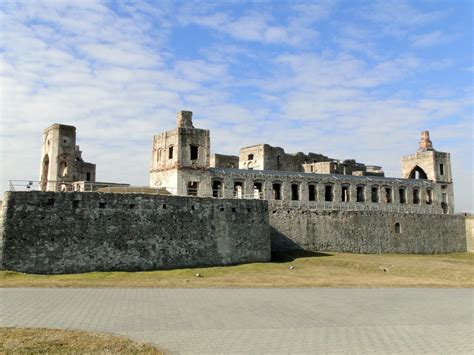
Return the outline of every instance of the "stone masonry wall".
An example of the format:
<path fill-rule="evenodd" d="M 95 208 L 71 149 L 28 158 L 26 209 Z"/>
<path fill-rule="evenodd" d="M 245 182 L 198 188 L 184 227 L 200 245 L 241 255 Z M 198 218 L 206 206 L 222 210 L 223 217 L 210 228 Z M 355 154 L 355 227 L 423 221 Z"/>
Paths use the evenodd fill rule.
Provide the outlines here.
<path fill-rule="evenodd" d="M 466 238 L 467 244 L 467 251 L 470 252 L 474 252 L 474 215 L 472 214 L 466 214 L 465 217 Z"/>
<path fill-rule="evenodd" d="M 424 254 L 462 252 L 466 252 L 466 230 L 463 216 L 396 213 L 376 211 L 320 211 L 289 207 L 291 208 L 270 208 L 269 219 L 271 227 L 272 251 L 284 251 L 298 249 L 303 249 L 311 251 L 324 251 L 366 253 L 415 253 Z M 397 234 L 397 222 L 400 228 Z"/>
<path fill-rule="evenodd" d="M 128 271 L 215 265 L 224 265 L 251 262 L 270 261 L 270 243 L 267 202 L 258 200 L 237 200 L 132 194 L 81 192 L 58 193 L 52 192 L 6 192 L 3 201 L 2 245 L 3 267 L 10 270 L 40 274 L 119 270 Z"/>

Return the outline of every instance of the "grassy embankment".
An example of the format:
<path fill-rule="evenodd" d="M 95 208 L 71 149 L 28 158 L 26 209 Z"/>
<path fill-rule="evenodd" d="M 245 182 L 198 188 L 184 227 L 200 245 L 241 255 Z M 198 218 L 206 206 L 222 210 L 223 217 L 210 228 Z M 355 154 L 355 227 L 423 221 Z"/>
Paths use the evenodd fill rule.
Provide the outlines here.
<path fill-rule="evenodd" d="M 93 333 L 82 331 L 61 330 L 51 329 L 17 328 L 0 328 L 0 354 L 149 354 L 157 355 L 165 353 L 151 345 L 138 343 L 122 337 L 105 334 Z"/>
<path fill-rule="evenodd" d="M 313 253 L 301 252 L 289 256 L 275 257 L 273 262 L 248 264 L 235 266 L 137 272 L 96 272 L 80 274 L 54 275 L 35 275 L 4 271 L 0 271 L 0 287 L 183 287 L 187 288 L 196 287 L 474 287 L 474 254 L 420 255 L 370 255 L 335 253 Z M 198 272 L 202 277 L 195 277 Z"/>

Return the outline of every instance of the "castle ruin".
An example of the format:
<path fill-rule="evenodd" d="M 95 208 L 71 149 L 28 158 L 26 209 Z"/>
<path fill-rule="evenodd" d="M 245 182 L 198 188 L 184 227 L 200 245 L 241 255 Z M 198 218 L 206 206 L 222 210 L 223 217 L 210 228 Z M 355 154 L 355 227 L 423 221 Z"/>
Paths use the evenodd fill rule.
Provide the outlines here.
<path fill-rule="evenodd" d="M 94 164 L 84 162 L 76 140 L 76 127 L 54 124 L 44 131 L 41 157 L 39 191 L 9 191 L 5 193 L 0 222 L 0 267 L 12 270 L 35 273 L 55 273 L 120 270 L 149 270 L 180 267 L 206 266 L 269 261 L 272 253 L 296 250 L 366 253 L 446 253 L 467 251 L 467 241 L 473 238 L 463 216 L 454 214 L 454 204 L 450 154 L 434 150 L 428 131 L 422 132 L 419 148 L 414 154 L 402 157 L 402 178 L 386 177 L 381 166 L 363 164 L 352 159 L 339 160 L 317 153 L 288 154 L 282 148 L 261 144 L 242 148 L 238 156 L 211 154 L 210 130 L 195 128 L 190 110 L 177 113 L 177 128 L 153 136 L 149 187 L 139 188 L 124 184 L 96 182 L 96 168 Z"/>

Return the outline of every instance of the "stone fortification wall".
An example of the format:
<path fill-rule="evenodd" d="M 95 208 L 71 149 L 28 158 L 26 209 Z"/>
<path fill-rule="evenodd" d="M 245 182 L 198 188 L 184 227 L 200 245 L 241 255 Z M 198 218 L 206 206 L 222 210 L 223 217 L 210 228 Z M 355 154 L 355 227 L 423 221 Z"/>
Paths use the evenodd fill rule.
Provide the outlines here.
<path fill-rule="evenodd" d="M 151 270 L 155 269 L 212 265 L 223 265 L 250 262 L 262 262 L 270 260 L 270 244 L 267 201 L 253 200 L 233 200 L 135 194 L 102 193 L 90 192 L 84 193 L 24 192 L 6 192 L 3 203 L 3 228 L 2 243 L 3 268 L 32 273 L 67 273 L 114 270 Z"/>
<path fill-rule="evenodd" d="M 311 251 L 325 251 L 367 253 L 417 253 L 424 254 L 439 253 L 466 252 L 466 236 L 464 216 L 395 213 L 374 211 L 322 211 L 294 208 L 270 208 L 269 217 L 271 227 L 272 251 L 284 251 L 301 248 Z"/>
<path fill-rule="evenodd" d="M 474 252 L 474 214 L 466 214 L 465 217 L 466 238 L 467 244 L 467 251 L 470 252 Z"/>

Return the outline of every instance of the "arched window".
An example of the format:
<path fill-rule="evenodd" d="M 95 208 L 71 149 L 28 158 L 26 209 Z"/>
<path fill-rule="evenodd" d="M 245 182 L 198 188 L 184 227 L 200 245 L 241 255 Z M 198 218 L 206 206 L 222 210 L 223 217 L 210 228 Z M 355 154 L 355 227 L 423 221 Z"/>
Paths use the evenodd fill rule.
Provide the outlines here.
<path fill-rule="evenodd" d="M 396 234 L 400 234 L 401 232 L 401 227 L 400 223 L 396 222 L 398 223 L 395 223 L 394 228 Z"/>
<path fill-rule="evenodd" d="M 418 166 L 417 166 L 413 168 L 409 175 L 409 178 L 412 179 L 427 179 L 427 175 L 423 169 Z"/>

